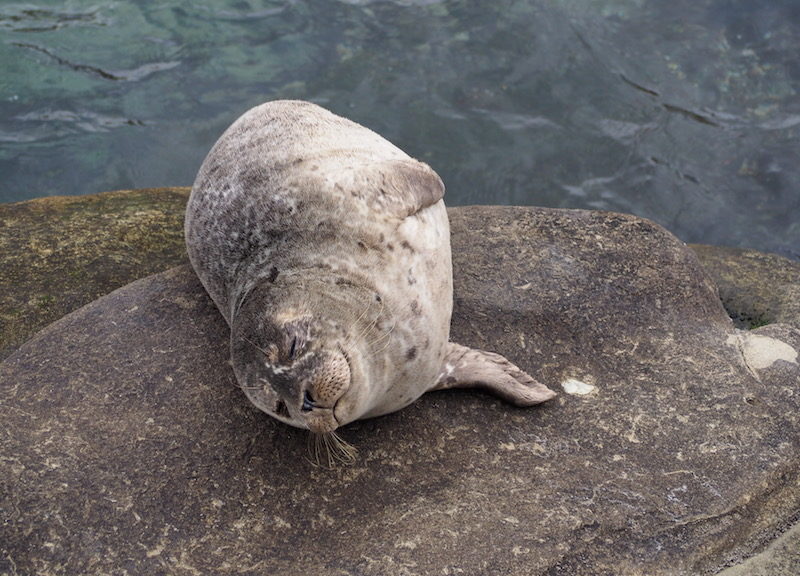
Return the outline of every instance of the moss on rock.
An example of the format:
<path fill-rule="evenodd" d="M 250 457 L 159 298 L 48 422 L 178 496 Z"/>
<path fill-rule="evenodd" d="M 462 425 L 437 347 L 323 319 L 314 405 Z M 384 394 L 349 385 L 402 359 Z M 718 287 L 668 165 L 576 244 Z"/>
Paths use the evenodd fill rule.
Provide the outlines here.
<path fill-rule="evenodd" d="M 800 326 L 800 263 L 779 256 L 746 249 L 716 246 L 692 245 L 707 272 L 713 277 L 719 288 L 720 297 L 728 313 L 739 327 L 750 329 L 778 322 Z"/>
<path fill-rule="evenodd" d="M 41 328 L 68 313 L 138 278 L 162 271 L 186 261 L 182 230 L 184 209 L 189 193 L 189 188 L 160 188 L 114 192 L 78 197 L 48 197 L 20 203 L 0 205 L 0 262 L 3 272 L 0 276 L 0 359 L 4 358 Z"/>

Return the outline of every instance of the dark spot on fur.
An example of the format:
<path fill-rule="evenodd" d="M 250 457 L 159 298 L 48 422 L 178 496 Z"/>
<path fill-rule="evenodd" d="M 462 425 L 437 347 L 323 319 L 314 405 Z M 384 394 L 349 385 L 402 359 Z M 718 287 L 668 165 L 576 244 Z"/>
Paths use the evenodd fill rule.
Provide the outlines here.
<path fill-rule="evenodd" d="M 393 244 L 389 243 L 387 245 L 387 249 L 390 251 L 394 251 L 394 247 Z"/>
<path fill-rule="evenodd" d="M 405 240 L 404 239 L 401 243 L 401 247 L 413 253 L 415 253 L 415 251 L 411 245 Z"/>
<path fill-rule="evenodd" d="M 381 302 L 382 300 L 380 295 L 378 294 L 376 294 L 375 297 L 376 302 Z"/>
<path fill-rule="evenodd" d="M 415 316 L 419 316 L 420 314 L 419 305 L 417 300 L 411 301 L 410 308 L 412 312 Z"/>
<path fill-rule="evenodd" d="M 407 351 L 406 355 L 406 359 L 410 361 L 417 357 L 417 349 L 416 347 L 412 347 Z"/>
<path fill-rule="evenodd" d="M 407 279 L 409 285 L 413 285 L 416 284 L 416 280 L 413 274 L 413 270 L 409 268 Z"/>
<path fill-rule="evenodd" d="M 241 188 L 245 190 L 259 190 L 264 180 L 264 177 L 261 171 L 255 168 L 249 168 L 241 171 L 238 175 L 238 183 Z"/>
<path fill-rule="evenodd" d="M 279 274 L 279 269 L 278 271 L 277 267 L 273 266 L 270 271 L 268 278 L 269 283 L 274 283 L 277 278 Z"/>
<path fill-rule="evenodd" d="M 367 250 L 367 247 L 365 243 L 364 242 L 359 240 L 357 243 L 358 247 L 365 251 Z"/>

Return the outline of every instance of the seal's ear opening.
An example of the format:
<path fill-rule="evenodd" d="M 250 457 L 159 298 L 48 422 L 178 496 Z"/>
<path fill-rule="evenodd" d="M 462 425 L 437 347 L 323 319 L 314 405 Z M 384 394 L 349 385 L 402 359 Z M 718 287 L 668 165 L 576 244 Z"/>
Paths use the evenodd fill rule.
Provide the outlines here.
<path fill-rule="evenodd" d="M 389 198 L 384 198 L 389 201 L 402 218 L 409 216 L 423 209 L 436 203 L 444 197 L 445 190 L 444 183 L 435 171 L 426 164 L 413 159 L 395 159 L 381 162 L 382 181 L 384 185 L 381 192 Z"/>

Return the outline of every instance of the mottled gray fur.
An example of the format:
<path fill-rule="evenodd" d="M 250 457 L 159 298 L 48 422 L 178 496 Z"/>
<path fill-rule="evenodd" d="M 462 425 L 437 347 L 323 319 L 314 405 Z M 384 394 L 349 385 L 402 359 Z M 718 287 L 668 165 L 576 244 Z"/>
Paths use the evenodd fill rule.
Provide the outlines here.
<path fill-rule="evenodd" d="M 324 432 L 359 418 L 374 416 L 402 408 L 430 389 L 474 385 L 485 386 L 521 405 L 546 401 L 553 393 L 501 357 L 447 343 L 453 295 L 448 219 L 443 202 L 444 186 L 435 172 L 368 129 L 304 101 L 275 101 L 253 108 L 236 121 L 215 144 L 198 173 L 187 208 L 185 227 L 188 253 L 194 269 L 231 328 L 232 362 L 240 385 L 259 408 L 288 423 Z"/>

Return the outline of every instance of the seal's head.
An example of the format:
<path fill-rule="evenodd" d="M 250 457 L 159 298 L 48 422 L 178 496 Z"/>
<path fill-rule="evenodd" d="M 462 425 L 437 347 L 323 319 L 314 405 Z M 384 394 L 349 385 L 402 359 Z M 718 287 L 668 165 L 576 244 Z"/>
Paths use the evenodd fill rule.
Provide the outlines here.
<path fill-rule="evenodd" d="M 362 374 L 359 350 L 348 343 L 347 327 L 353 314 L 338 314 L 337 302 L 313 302 L 307 298 L 276 300 L 271 286 L 266 290 L 255 289 L 234 316 L 231 326 L 231 358 L 238 382 L 249 398 L 257 407 L 285 423 L 317 433 L 327 433 L 362 416 L 365 409 L 364 387 L 359 385 Z"/>

